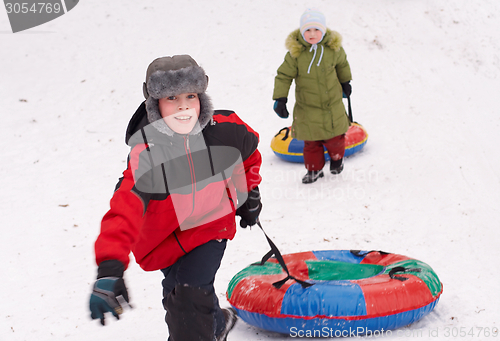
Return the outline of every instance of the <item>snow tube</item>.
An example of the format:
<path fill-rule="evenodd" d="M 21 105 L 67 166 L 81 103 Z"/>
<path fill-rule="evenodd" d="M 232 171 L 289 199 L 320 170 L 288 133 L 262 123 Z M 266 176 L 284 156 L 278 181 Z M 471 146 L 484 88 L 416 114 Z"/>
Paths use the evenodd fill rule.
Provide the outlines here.
<path fill-rule="evenodd" d="M 290 136 L 290 127 L 285 127 L 278 132 L 271 141 L 271 148 L 277 156 L 286 161 L 300 163 L 304 163 L 303 155 L 304 141 L 295 139 Z M 346 134 L 345 139 L 346 148 L 345 151 L 345 156 L 349 156 L 361 150 L 367 142 L 368 135 L 365 129 L 359 123 L 352 123 Z M 325 157 L 327 161 L 330 159 L 328 154 L 325 148 Z"/>
<path fill-rule="evenodd" d="M 267 330 L 302 337 L 330 337 L 368 335 L 375 335 L 408 325 L 420 319 L 432 311 L 439 300 L 443 287 L 435 272 L 424 262 L 401 255 L 379 251 L 330 250 L 326 251 L 311 251 L 285 255 L 283 257 L 290 274 L 299 281 L 288 280 L 278 289 L 276 285 L 286 274 L 275 258 L 271 258 L 262 265 L 256 263 L 247 267 L 234 276 L 230 282 L 226 294 L 229 302 L 237 311 L 240 318 L 249 324 Z M 306 282 L 313 285 L 304 288 L 298 281 Z"/>

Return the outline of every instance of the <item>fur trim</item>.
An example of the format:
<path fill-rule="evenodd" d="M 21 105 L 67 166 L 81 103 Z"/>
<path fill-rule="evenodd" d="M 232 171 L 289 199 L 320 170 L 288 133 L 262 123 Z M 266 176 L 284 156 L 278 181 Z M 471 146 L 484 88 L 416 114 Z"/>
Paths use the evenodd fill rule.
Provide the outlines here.
<path fill-rule="evenodd" d="M 203 69 L 198 66 L 191 66 L 180 69 L 164 71 L 160 70 L 153 72 L 147 81 L 147 89 L 149 96 L 158 99 L 180 94 L 183 93 L 203 93 L 206 91 L 208 84 L 208 79 Z"/>
<path fill-rule="evenodd" d="M 288 35 L 285 42 L 285 46 L 290 53 L 293 58 L 296 58 L 311 45 L 305 41 L 300 32 L 300 29 L 296 29 Z M 342 46 L 342 36 L 338 32 L 328 29 L 322 40 L 319 44 L 324 44 L 323 45 L 336 51 L 339 51 Z"/>
<path fill-rule="evenodd" d="M 173 136 L 174 132 L 165 122 L 162 117 L 159 110 L 159 101 L 151 96 L 146 100 L 146 108 L 148 121 L 160 132 L 169 136 Z M 204 128 L 211 121 L 213 114 L 213 108 L 211 100 L 209 96 L 205 93 L 199 93 L 200 107 L 200 114 L 198 118 L 198 122 L 190 133 L 190 135 L 194 135 L 200 133 Z M 185 91 L 188 92 L 193 92 L 191 91 Z"/>

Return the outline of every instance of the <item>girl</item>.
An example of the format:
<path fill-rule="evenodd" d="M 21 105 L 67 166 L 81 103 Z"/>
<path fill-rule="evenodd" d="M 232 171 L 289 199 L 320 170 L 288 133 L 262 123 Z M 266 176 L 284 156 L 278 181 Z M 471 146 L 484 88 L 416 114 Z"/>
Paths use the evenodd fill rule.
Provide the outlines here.
<path fill-rule="evenodd" d="M 345 52 L 341 45 L 342 39 L 339 33 L 326 28 L 325 17 L 322 13 L 314 9 L 308 9 L 302 15 L 300 21 L 300 28 L 290 33 L 285 44 L 288 50 L 283 63 L 278 69 L 274 88 L 273 99 L 275 100 L 274 109 L 278 116 L 286 119 L 289 115 L 286 106 L 289 89 L 294 78 L 296 87 L 295 94 L 296 100 L 293 113 L 292 137 L 305 141 L 303 153 L 307 173 L 301 181 L 306 184 L 315 182 L 319 178 L 324 176 L 322 169 L 325 165 L 324 146 L 331 158 L 330 169 L 331 174 L 339 174 L 343 169 L 343 160 L 345 149 L 345 135 L 350 125 L 342 99 L 344 93 L 349 97 L 351 92 L 351 70 Z"/>

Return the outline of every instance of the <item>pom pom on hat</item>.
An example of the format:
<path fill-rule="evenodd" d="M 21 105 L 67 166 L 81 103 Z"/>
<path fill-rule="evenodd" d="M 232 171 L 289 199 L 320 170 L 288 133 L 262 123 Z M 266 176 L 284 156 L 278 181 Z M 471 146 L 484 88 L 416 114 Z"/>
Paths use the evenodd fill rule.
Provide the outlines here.
<path fill-rule="evenodd" d="M 324 14 L 319 11 L 319 10 L 315 8 L 311 8 L 306 10 L 302 15 L 300 19 L 300 33 L 304 36 L 305 31 L 311 28 L 315 28 L 322 32 L 323 36 L 325 35 L 326 31 L 326 20 Z"/>

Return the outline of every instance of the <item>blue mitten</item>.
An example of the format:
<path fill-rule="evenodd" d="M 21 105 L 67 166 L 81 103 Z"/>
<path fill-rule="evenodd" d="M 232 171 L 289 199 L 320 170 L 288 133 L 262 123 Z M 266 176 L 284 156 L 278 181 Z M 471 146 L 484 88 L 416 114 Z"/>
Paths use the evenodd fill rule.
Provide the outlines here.
<path fill-rule="evenodd" d="M 119 261 L 113 260 L 105 261 L 100 264 L 98 272 L 98 278 L 94 285 L 90 300 L 91 319 L 100 319 L 102 325 L 105 325 L 105 320 L 104 313 L 110 312 L 118 319 L 123 310 L 122 304 L 119 301 L 120 295 L 125 302 L 129 302 L 128 292 L 123 279 L 123 266 Z"/>

